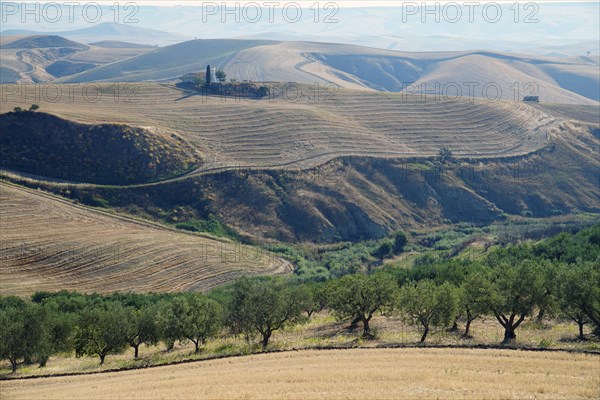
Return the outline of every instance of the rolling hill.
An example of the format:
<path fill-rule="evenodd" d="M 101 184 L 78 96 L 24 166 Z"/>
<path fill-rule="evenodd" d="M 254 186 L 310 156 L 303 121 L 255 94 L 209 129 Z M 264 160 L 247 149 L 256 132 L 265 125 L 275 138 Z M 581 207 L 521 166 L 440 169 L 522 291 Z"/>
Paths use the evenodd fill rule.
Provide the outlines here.
<path fill-rule="evenodd" d="M 170 80 L 177 78 L 185 73 L 200 70 L 208 63 L 223 67 L 230 78 L 241 80 L 293 82 L 319 84 L 334 83 L 344 88 L 398 92 L 403 90 L 412 93 L 436 93 L 450 96 L 499 98 L 510 100 L 519 100 L 526 95 L 539 95 L 542 101 L 555 103 L 596 104 L 600 99 L 600 79 L 597 73 L 598 60 L 590 57 L 562 58 L 536 57 L 495 52 L 476 51 L 413 53 L 377 49 L 350 45 L 309 42 L 279 42 L 260 40 L 195 40 L 161 48 L 135 58 L 121 61 L 61 79 L 65 82 Z M 477 86 L 469 86 L 470 82 L 476 82 Z"/>
<path fill-rule="evenodd" d="M 289 264 L 259 249 L 172 230 L 160 226 L 112 215 L 71 203 L 41 192 L 0 183 L 0 235 L 2 239 L 0 278 L 0 294 L 28 295 L 40 290 L 57 290 L 61 289 L 105 293 L 116 291 L 167 291 L 204 290 L 244 274 L 290 273 Z"/>
<path fill-rule="evenodd" d="M 34 36 L 29 36 L 11 41 L 1 46 L 4 49 L 25 49 L 48 48 L 67 48 L 86 49 L 85 45 L 66 39 L 63 37 L 55 35 L 36 35 Z"/>
<path fill-rule="evenodd" d="M 531 153 L 547 144 L 547 127 L 556 122 L 552 116 L 530 105 L 510 101 L 492 102 L 481 99 L 454 101 L 425 100 L 419 96 L 348 90 L 316 92 L 313 86 L 300 86 L 301 94 L 297 97 L 296 87 L 272 83 L 272 97 L 263 100 L 239 99 L 216 96 L 204 96 L 197 92 L 183 91 L 172 85 L 146 84 L 125 85 L 120 97 L 115 97 L 115 85 L 95 85 L 100 94 L 94 103 L 86 100 L 90 95 L 79 90 L 82 86 L 72 85 L 73 96 L 63 101 L 40 101 L 41 110 L 84 123 L 116 123 L 156 128 L 177 133 L 204 155 L 201 171 L 227 167 L 278 168 L 294 169 L 312 167 L 341 156 L 412 157 L 433 157 L 442 146 L 449 146 L 457 156 L 478 158 L 509 157 Z M 16 96 L 7 96 L 0 106 L 7 111 L 16 106 L 29 106 Z"/>
<path fill-rule="evenodd" d="M 2 68 L 2 83 L 31 83 L 52 82 L 57 78 L 82 72 L 104 64 L 130 58 L 145 53 L 155 47 L 123 42 L 100 42 L 100 46 L 86 45 L 55 35 L 34 35 L 32 36 L 3 36 L 0 41 L 0 68 Z"/>
<path fill-rule="evenodd" d="M 120 33 L 115 38 L 95 41 L 88 46 L 66 39 L 78 36 L 7 36 L 2 39 L 2 66 L 8 74 L 4 81 L 14 80 L 15 73 L 22 76 L 21 81 L 75 83 L 104 81 L 110 82 L 173 81 L 186 73 L 201 70 L 208 64 L 222 67 L 230 78 L 241 80 L 292 82 L 323 85 L 333 83 L 342 88 L 396 92 L 437 94 L 449 97 L 482 97 L 490 99 L 521 100 L 525 95 L 538 95 L 543 102 L 596 105 L 600 99 L 600 78 L 597 73 L 599 62 L 597 57 L 563 57 L 557 58 L 485 51 L 437 52 L 412 53 L 333 43 L 229 39 L 196 39 L 159 48 L 123 41 L 131 29 L 139 33 L 136 28 L 112 24 L 86 28 L 103 38 L 101 32 L 108 31 Z"/>
<path fill-rule="evenodd" d="M 207 64 L 219 65 L 224 63 L 239 51 L 251 47 L 266 43 L 268 41 L 218 40 L 193 40 L 157 49 L 137 57 L 113 63 L 79 74 L 64 78 L 59 81 L 67 83 L 97 81 L 114 81 L 127 82 L 173 80 L 188 72 L 204 69 Z"/>

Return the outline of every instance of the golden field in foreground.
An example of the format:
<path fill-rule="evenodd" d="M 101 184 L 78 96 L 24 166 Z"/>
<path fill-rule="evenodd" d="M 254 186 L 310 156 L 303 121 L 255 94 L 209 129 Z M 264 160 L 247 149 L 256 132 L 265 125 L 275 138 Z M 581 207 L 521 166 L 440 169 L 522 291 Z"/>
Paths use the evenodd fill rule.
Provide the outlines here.
<path fill-rule="evenodd" d="M 269 399 L 361 399 L 436 398 L 451 399 L 512 398 L 561 399 L 598 398 L 600 394 L 600 359 L 597 355 L 502 350 L 442 349 L 411 348 L 400 349 L 313 350 L 265 354 L 130 371 L 63 377 L 0 382 L 2 399 L 163 399 L 170 398 Z"/>

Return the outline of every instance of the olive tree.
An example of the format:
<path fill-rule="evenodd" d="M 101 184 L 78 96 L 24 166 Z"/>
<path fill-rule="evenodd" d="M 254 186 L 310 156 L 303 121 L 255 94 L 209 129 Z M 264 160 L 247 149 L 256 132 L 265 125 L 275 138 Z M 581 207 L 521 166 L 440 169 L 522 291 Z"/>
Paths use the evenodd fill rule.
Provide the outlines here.
<path fill-rule="evenodd" d="M 354 321 L 360 321 L 363 325 L 363 337 L 368 339 L 373 337 L 370 326 L 370 322 L 374 314 L 382 311 L 387 307 L 391 306 L 393 301 L 397 286 L 393 277 L 388 274 L 379 272 L 369 276 L 356 274 L 357 275 L 348 275 L 330 282 L 328 286 L 329 294 L 329 305 L 333 310 L 339 319 L 343 319 L 350 318 Z"/>
<path fill-rule="evenodd" d="M 127 330 L 127 313 L 124 307 L 118 302 L 105 302 L 107 303 L 93 305 L 84 310 L 80 315 L 75 330 L 75 348 L 77 356 L 87 355 L 90 356 L 95 355 L 99 356 L 101 365 L 104 363 L 106 355 L 119 353 L 125 349 L 128 345 Z"/>
<path fill-rule="evenodd" d="M 562 267 L 557 279 L 559 295 L 559 304 L 562 312 L 568 317 L 576 322 L 579 328 L 579 340 L 584 338 L 583 328 L 586 323 L 593 322 L 595 334 L 600 335 L 600 267 L 597 263 L 585 262 L 578 265 L 566 265 Z"/>
<path fill-rule="evenodd" d="M 318 282 L 304 283 L 298 288 L 301 298 L 301 308 L 306 313 L 309 318 L 316 312 L 319 312 L 326 308 L 328 304 L 328 296 L 325 284 Z"/>
<path fill-rule="evenodd" d="M 0 341 L 0 359 L 9 359 L 13 374 L 17 369 L 18 361 L 26 356 L 27 352 L 27 342 L 25 336 L 25 316 L 23 311 L 26 306 L 22 300 L 17 298 L 6 298 L 2 303 L 0 309 Z"/>
<path fill-rule="evenodd" d="M 17 370 L 18 362 L 21 358 L 27 363 L 32 363 L 36 358 L 41 367 L 45 365 L 46 361 L 53 351 L 49 317 L 46 309 L 37 304 L 30 303 L 14 296 L 10 296 L 0 300 L 0 349 L 0 358 L 9 360 L 13 372 Z"/>
<path fill-rule="evenodd" d="M 487 304 L 489 308 L 497 320 L 504 329 L 504 344 L 510 343 L 516 339 L 516 330 L 526 318 L 532 314 L 536 308 L 547 304 L 547 287 L 545 281 L 545 275 L 541 264 L 546 262 L 539 261 L 525 260 L 520 262 L 510 263 L 500 263 L 492 266 L 488 278 Z"/>
<path fill-rule="evenodd" d="M 229 327 L 236 333 L 243 333 L 249 336 L 257 333 L 261 335 L 261 343 L 263 351 L 266 349 L 273 332 L 295 323 L 302 321 L 302 299 L 301 292 L 295 287 L 271 280 L 266 280 L 243 278 L 235 282 L 232 288 L 233 293 L 228 305 L 227 318 Z"/>
<path fill-rule="evenodd" d="M 180 312 L 175 314 L 180 331 L 178 335 L 194 343 L 195 347 L 195 353 L 199 352 L 200 346 L 205 343 L 207 339 L 214 337 L 217 335 L 222 326 L 222 309 L 219 303 L 199 293 L 193 293 L 182 296 L 183 306 L 179 308 Z"/>
<path fill-rule="evenodd" d="M 134 349 L 134 358 L 138 358 L 140 345 L 144 343 L 149 344 L 156 344 L 159 340 L 159 334 L 157 320 L 157 307 L 154 305 L 147 305 L 138 309 L 131 307 L 126 307 L 126 312 L 127 316 L 126 321 L 126 336 L 129 346 Z"/>
<path fill-rule="evenodd" d="M 465 330 L 463 334 L 463 338 L 470 338 L 470 328 L 473 321 L 488 312 L 489 308 L 487 302 L 487 282 L 483 273 L 472 271 L 464 280 L 459 291 L 459 302 L 460 306 L 464 312 L 465 320 Z"/>
<path fill-rule="evenodd" d="M 433 326 L 448 327 L 454 319 L 457 313 L 459 302 L 459 296 L 455 286 L 447 282 L 437 285 L 434 281 L 427 279 L 416 282 L 410 282 L 402 286 L 398 298 L 397 310 L 405 321 L 410 324 L 422 326 L 423 332 L 420 341 L 421 343 L 425 342 L 428 334 Z"/>

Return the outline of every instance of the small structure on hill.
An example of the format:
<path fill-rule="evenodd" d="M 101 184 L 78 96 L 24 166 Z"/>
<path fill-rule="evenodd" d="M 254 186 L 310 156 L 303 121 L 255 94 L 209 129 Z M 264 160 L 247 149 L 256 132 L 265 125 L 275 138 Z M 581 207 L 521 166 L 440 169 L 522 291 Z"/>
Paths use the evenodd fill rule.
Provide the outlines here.
<path fill-rule="evenodd" d="M 198 76 L 199 74 L 195 72 L 191 72 L 184 75 L 179 78 L 184 83 L 190 83 L 194 84 L 198 83 Z"/>
<path fill-rule="evenodd" d="M 525 96 L 523 99 L 524 102 L 538 102 L 539 104 L 539 96 Z"/>
<path fill-rule="evenodd" d="M 209 64 L 206 68 L 205 72 L 198 72 L 188 73 L 180 77 L 180 80 L 184 83 L 197 85 L 206 84 L 220 84 L 226 81 L 226 75 L 223 71 L 216 68 L 211 68 Z"/>

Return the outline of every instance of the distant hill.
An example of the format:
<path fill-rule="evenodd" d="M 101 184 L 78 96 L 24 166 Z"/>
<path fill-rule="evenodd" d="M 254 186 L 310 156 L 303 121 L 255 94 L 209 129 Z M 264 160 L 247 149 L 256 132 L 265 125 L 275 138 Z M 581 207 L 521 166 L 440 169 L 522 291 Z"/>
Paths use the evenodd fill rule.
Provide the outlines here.
<path fill-rule="evenodd" d="M 224 68 L 230 78 L 241 80 L 294 82 L 320 84 L 334 83 L 343 88 L 397 92 L 402 91 L 413 93 L 440 93 L 449 96 L 502 98 L 508 100 L 520 100 L 527 95 L 538 95 L 544 103 L 595 104 L 600 100 L 600 77 L 597 73 L 598 63 L 593 58 L 554 58 L 479 51 L 412 53 L 341 44 L 308 42 L 281 42 L 262 40 L 215 39 L 211 40 L 194 40 L 165 47 L 128 59 L 64 78 L 65 82 L 113 81 L 156 81 L 174 79 L 185 73 L 200 70 L 210 63 Z M 469 87 L 469 82 L 477 82 L 476 88 Z"/>
<path fill-rule="evenodd" d="M 209 64 L 223 68 L 230 78 L 263 82 L 292 82 L 323 85 L 333 83 L 342 88 L 418 94 L 424 93 L 466 98 L 479 97 L 519 101 L 528 95 L 537 95 L 544 103 L 579 104 L 597 105 L 600 100 L 600 87 L 599 62 L 597 57 L 562 57 L 558 58 L 476 50 L 448 52 L 405 52 L 334 43 L 229 39 L 196 39 L 158 48 L 133 43 L 137 34 L 146 33 L 145 29 L 119 24 L 100 24 L 82 31 L 97 35 L 112 33 L 128 40 L 109 40 L 95 41 L 85 51 L 56 57 L 45 54 L 39 57 L 47 61 L 42 67 L 62 59 L 53 75 L 45 75 L 38 70 L 30 76 L 33 81 L 47 81 L 59 77 L 57 82 L 74 83 L 100 81 L 113 82 L 172 81 L 187 73 L 202 70 Z M 53 36 L 35 36 L 6 41 L 5 47 L 40 50 L 45 46 L 74 45 L 70 40 Z M 24 71 L 39 64 L 35 57 L 23 53 Z M 156 37 L 158 31 L 151 31 L 145 39 Z M 4 59 L 16 54 L 3 54 Z M 3 64 L 5 68 L 16 69 Z"/>
<path fill-rule="evenodd" d="M 274 42 L 259 40 L 216 40 L 193 40 L 157 49 L 133 58 L 105 65 L 83 73 L 67 77 L 61 81 L 66 82 L 113 81 L 147 81 L 171 79 L 175 79 L 188 72 L 203 70 L 208 63 L 216 66 L 225 64 L 240 51 L 249 48 L 269 44 Z"/>
<path fill-rule="evenodd" d="M 155 46 L 142 44 L 120 41 L 112 40 L 106 40 L 89 44 L 97 47 L 108 48 L 152 48 Z"/>
<path fill-rule="evenodd" d="M 83 49 L 88 47 L 82 44 L 57 35 L 34 35 L 15 40 L 1 46 L 4 49 L 24 49 L 47 48 L 74 48 Z"/>
<path fill-rule="evenodd" d="M 0 82 L 5 83 L 40 83 L 53 81 L 57 78 L 83 72 L 101 65 L 130 58 L 144 53 L 153 50 L 155 46 L 116 41 L 105 41 L 92 45 L 87 45 L 56 35 L 35 35 L 31 36 L 17 35 L 18 36 L 0 36 L 0 70 L 2 74 Z"/>
<path fill-rule="evenodd" d="M 106 23 L 101 23 L 85 28 L 73 30 L 54 32 L 40 32 L 25 30 L 6 30 L 1 32 L 1 36 L 20 35 L 56 35 L 80 42 L 87 43 L 106 41 L 124 41 L 150 45 L 168 45 L 184 41 L 191 38 L 158 30 L 143 28 L 130 24 Z"/>

